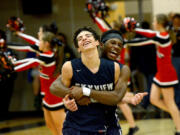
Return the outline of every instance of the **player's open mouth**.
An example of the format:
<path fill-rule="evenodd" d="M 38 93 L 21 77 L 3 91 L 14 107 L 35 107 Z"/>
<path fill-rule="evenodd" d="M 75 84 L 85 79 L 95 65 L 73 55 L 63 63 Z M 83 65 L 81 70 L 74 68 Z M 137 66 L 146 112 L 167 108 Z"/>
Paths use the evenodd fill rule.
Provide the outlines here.
<path fill-rule="evenodd" d="M 86 41 L 83 45 L 84 46 L 88 46 L 91 42 L 90 41 Z"/>

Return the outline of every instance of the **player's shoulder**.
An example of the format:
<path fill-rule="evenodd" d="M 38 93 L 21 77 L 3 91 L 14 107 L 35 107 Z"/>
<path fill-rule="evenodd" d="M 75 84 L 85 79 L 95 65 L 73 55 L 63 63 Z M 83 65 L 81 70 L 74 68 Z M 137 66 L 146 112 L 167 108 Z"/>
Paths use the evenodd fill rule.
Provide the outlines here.
<path fill-rule="evenodd" d="M 63 64 L 62 69 L 62 70 L 67 71 L 72 70 L 72 68 L 71 61 L 67 61 Z"/>
<path fill-rule="evenodd" d="M 131 72 L 129 66 L 125 65 L 123 65 L 123 66 L 120 71 L 121 71 L 120 75 L 125 77 L 128 78 L 130 77 Z"/>

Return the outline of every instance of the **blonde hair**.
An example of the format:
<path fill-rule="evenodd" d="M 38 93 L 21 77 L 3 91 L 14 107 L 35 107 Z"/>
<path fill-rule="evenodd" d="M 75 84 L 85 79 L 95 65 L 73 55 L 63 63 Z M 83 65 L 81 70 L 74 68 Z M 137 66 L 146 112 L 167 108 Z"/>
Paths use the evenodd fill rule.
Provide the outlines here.
<path fill-rule="evenodd" d="M 51 49 L 52 49 L 55 54 L 54 57 L 55 55 L 56 64 L 56 68 L 53 74 L 54 76 L 58 76 L 56 75 L 60 74 L 61 69 L 63 61 L 64 51 L 64 47 L 61 41 L 57 38 L 56 39 L 56 35 L 51 32 L 44 32 L 42 36 L 42 40 L 45 41 L 49 42 L 50 44 Z"/>
<path fill-rule="evenodd" d="M 163 14 L 157 14 L 156 17 L 157 23 L 161 24 L 165 29 L 167 27 L 169 23 L 167 15 Z"/>

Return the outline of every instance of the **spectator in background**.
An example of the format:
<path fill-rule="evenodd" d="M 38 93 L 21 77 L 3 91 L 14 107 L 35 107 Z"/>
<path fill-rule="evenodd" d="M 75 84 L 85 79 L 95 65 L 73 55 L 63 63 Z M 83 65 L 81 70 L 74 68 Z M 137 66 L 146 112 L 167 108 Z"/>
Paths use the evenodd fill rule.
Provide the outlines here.
<path fill-rule="evenodd" d="M 8 58 L 11 57 L 15 57 L 15 55 L 11 50 L 7 49 L 6 44 L 6 33 L 2 30 L 0 30 L 0 88 L 1 92 L 0 97 L 0 104 L 1 108 L 0 115 L 0 120 L 4 120 L 9 118 L 9 107 L 13 91 L 14 86 L 14 82 L 16 78 L 16 73 L 12 73 L 11 69 L 14 67 L 9 63 L 11 63 L 10 60 L 8 62 Z"/>
<path fill-rule="evenodd" d="M 60 32 L 58 33 L 57 34 L 57 38 L 62 41 L 62 42 L 64 45 L 64 62 L 67 61 L 68 61 L 76 57 L 74 51 L 73 53 L 73 49 L 69 46 L 67 42 L 67 38 L 65 34 Z"/>
<path fill-rule="evenodd" d="M 178 75 L 178 79 L 180 82 L 180 15 L 178 12 L 176 15 L 175 13 L 172 19 L 172 29 L 175 33 L 176 38 L 176 42 L 173 44 L 172 51 L 172 61 Z M 180 84 L 179 84 L 175 86 L 175 97 L 176 105 L 177 103 L 179 110 L 180 108 Z"/>
<path fill-rule="evenodd" d="M 156 72 L 156 49 L 154 45 L 154 44 L 146 46 L 133 47 L 129 48 L 131 49 L 130 64 L 131 62 L 131 70 L 138 70 L 141 75 L 142 73 L 142 77 L 141 80 L 144 79 L 145 83 L 145 89 L 141 89 L 144 91 L 144 90 L 149 93 L 149 95 L 146 96 L 141 103 L 142 106 L 146 109 L 150 103 L 150 102 L 149 98 L 151 86 L 153 78 Z M 141 27 L 144 29 L 150 29 L 150 26 L 148 22 L 147 21 L 143 21 L 141 24 Z M 139 37 L 143 37 L 139 34 L 136 34 L 136 38 Z M 141 85 L 142 82 L 137 84 Z"/>

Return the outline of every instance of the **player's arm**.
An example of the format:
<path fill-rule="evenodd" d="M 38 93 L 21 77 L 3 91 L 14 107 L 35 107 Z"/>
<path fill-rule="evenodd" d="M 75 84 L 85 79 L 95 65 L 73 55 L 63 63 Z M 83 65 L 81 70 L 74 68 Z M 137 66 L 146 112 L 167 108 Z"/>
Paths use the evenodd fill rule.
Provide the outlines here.
<path fill-rule="evenodd" d="M 115 90 L 113 91 L 100 91 L 92 90 L 90 96 L 92 98 L 96 100 L 101 103 L 109 105 L 115 105 L 119 103 L 125 94 L 126 93 L 127 85 L 128 80 L 130 75 L 130 71 L 128 66 L 123 66 L 120 73 L 120 69 L 119 64 L 115 63 L 115 82 L 116 80 Z"/>
<path fill-rule="evenodd" d="M 61 76 L 60 76 L 54 81 L 50 87 L 50 92 L 55 95 L 59 97 L 64 97 L 68 94 L 70 94 L 70 90 L 69 88 L 71 84 L 71 80 L 73 75 L 72 66 L 70 61 L 68 61 L 63 65 L 62 69 L 62 73 Z"/>
<path fill-rule="evenodd" d="M 121 73 L 120 74 L 120 69 L 119 64 L 115 63 L 115 84 L 116 82 L 115 90 L 113 91 L 109 91 L 107 90 L 103 91 L 99 91 L 91 89 L 88 90 L 88 88 L 84 90 L 84 87 L 83 89 L 79 87 L 74 87 L 72 91 L 72 93 L 75 99 L 78 100 L 83 96 L 85 95 L 88 96 L 93 99 L 100 103 L 108 105 L 117 105 L 118 102 L 120 102 L 126 91 L 128 79 L 130 74 L 130 71 L 128 67 L 126 66 L 125 66 L 121 69 Z M 86 95 L 86 94 L 90 93 L 88 94 L 90 95 Z"/>
<path fill-rule="evenodd" d="M 136 95 L 129 93 L 131 92 L 127 92 L 125 96 L 123 98 L 121 102 L 124 103 L 133 104 L 131 105 L 136 105 L 140 103 L 144 97 L 145 96 L 149 94 L 146 92 L 139 93 L 135 94 Z"/>
<path fill-rule="evenodd" d="M 130 70 L 128 66 L 124 65 L 121 70 L 121 72 L 117 84 L 116 82 L 115 90 L 111 92 L 105 91 L 102 92 L 93 90 L 91 92 L 90 98 L 91 97 L 101 103 L 109 105 L 115 105 L 120 102 L 134 104 L 132 105 L 136 105 L 138 104 L 142 101 L 143 97 L 147 95 L 148 94 L 147 92 L 139 93 L 136 94 L 132 96 L 128 96 L 128 94 L 126 94 L 127 86 L 130 75 Z M 100 95 L 95 95 L 98 94 Z"/>

